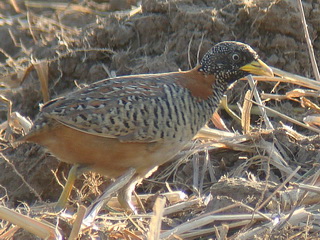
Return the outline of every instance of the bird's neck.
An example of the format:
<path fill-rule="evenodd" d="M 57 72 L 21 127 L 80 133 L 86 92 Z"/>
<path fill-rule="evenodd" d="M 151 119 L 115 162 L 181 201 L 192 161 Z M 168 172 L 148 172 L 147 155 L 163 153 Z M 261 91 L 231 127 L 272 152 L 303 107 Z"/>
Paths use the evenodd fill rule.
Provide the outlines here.
<path fill-rule="evenodd" d="M 180 72 L 175 79 L 177 84 L 189 90 L 195 105 L 198 105 L 199 112 L 196 115 L 200 116 L 199 124 L 202 126 L 201 124 L 205 124 L 211 117 L 214 112 L 217 108 L 219 104 L 221 99 L 227 90 L 228 84 L 222 78 L 216 77 L 212 74 L 208 74 L 200 70 L 201 66 L 200 66 L 188 71 Z"/>
<path fill-rule="evenodd" d="M 200 70 L 202 69 L 200 65 L 189 71 L 180 72 L 178 80 L 176 78 L 177 83 L 183 87 L 187 88 L 190 92 L 192 96 L 200 102 L 204 101 L 209 103 L 214 101 L 219 103 L 223 95 L 227 90 L 228 86 L 226 82 L 221 77 L 221 79 L 212 74 L 208 74 Z"/>
<path fill-rule="evenodd" d="M 228 85 L 223 81 L 220 82 L 218 78 L 214 84 L 213 83 L 212 89 L 212 93 L 209 98 L 200 102 L 200 104 L 204 106 L 205 114 L 206 114 L 208 119 L 209 119 L 216 110 L 218 107 L 223 96 L 226 92 L 228 87 Z"/>
<path fill-rule="evenodd" d="M 212 97 L 214 89 L 213 88 L 216 84 L 216 79 L 214 75 L 210 75 L 200 71 L 201 66 L 198 66 L 193 69 L 188 71 L 179 72 L 178 77 L 178 79 L 175 79 L 177 83 L 178 84 L 183 87 L 188 89 L 193 97 L 194 97 L 200 101 L 207 100 Z"/>

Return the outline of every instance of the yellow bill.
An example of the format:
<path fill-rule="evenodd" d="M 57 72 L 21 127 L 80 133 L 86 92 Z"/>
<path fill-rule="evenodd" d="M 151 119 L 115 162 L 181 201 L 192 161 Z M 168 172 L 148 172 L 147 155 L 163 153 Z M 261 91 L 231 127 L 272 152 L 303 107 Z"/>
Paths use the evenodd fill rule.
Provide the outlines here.
<path fill-rule="evenodd" d="M 241 67 L 239 68 L 242 70 L 248 72 L 252 74 L 259 75 L 269 76 L 273 77 L 274 75 L 272 70 L 269 66 L 259 59 L 253 61 L 252 62 Z"/>

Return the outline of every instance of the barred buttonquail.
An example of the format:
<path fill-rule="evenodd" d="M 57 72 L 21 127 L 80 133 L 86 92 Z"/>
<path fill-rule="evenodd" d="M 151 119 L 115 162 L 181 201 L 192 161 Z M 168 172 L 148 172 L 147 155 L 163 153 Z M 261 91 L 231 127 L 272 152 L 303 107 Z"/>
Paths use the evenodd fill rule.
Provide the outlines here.
<path fill-rule="evenodd" d="M 166 162 L 174 157 L 197 133 L 211 117 L 218 105 L 221 98 L 229 86 L 238 79 L 250 74 L 273 76 L 271 69 L 259 59 L 257 53 L 249 46 L 240 42 L 226 41 L 216 45 L 205 54 L 200 64 L 191 70 L 178 72 L 124 76 L 103 80 L 72 92 L 63 97 L 55 99 L 45 104 L 38 115 L 30 132 L 19 141 L 34 142 L 46 147 L 53 154 L 62 161 L 76 165 L 72 170 L 62 196 L 58 202 L 59 207 L 63 207 L 72 188 L 76 175 L 85 170 L 91 170 L 106 175 L 111 178 L 119 177 L 130 168 L 134 168 L 136 173 L 128 184 L 119 192 L 118 197 L 123 207 L 132 208 L 131 195 L 135 185 L 155 167 Z"/>

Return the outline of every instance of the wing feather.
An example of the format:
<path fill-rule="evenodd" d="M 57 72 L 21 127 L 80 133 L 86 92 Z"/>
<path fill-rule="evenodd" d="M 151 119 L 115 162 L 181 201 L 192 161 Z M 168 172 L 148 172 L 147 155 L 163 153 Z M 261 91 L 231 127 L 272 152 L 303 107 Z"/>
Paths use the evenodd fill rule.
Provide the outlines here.
<path fill-rule="evenodd" d="M 105 80 L 95 83 L 71 93 L 62 98 L 51 101 L 43 106 L 41 112 L 40 116 L 36 124 L 53 119 L 69 127 L 91 134 L 108 138 L 117 138 L 121 141 L 126 142 L 154 142 L 160 140 L 161 136 L 156 133 L 150 134 L 150 126 L 154 127 L 154 121 L 159 121 L 155 124 L 158 126 L 162 124 L 166 121 L 163 117 L 155 119 L 155 115 L 160 102 L 165 100 L 165 86 L 172 84 L 177 73 L 169 74 L 157 74 L 122 77 Z"/>

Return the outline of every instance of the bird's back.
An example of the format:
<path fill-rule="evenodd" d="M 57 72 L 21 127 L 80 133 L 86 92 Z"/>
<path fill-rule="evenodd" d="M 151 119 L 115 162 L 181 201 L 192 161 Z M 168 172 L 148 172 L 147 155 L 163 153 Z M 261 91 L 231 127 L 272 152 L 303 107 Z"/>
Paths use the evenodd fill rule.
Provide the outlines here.
<path fill-rule="evenodd" d="M 115 78 L 101 81 L 74 92 L 64 97 L 52 101 L 43 106 L 40 114 L 36 120 L 34 126 L 29 135 L 30 137 L 37 134 L 37 132 L 58 122 L 74 129 L 91 134 L 103 137 L 117 139 L 121 142 L 156 142 L 162 139 L 174 139 L 177 141 L 189 141 L 207 121 L 217 105 L 219 97 L 204 99 L 192 95 L 192 91 L 186 87 L 184 85 L 193 73 L 190 71 L 164 74 L 159 74 L 132 76 Z"/>

